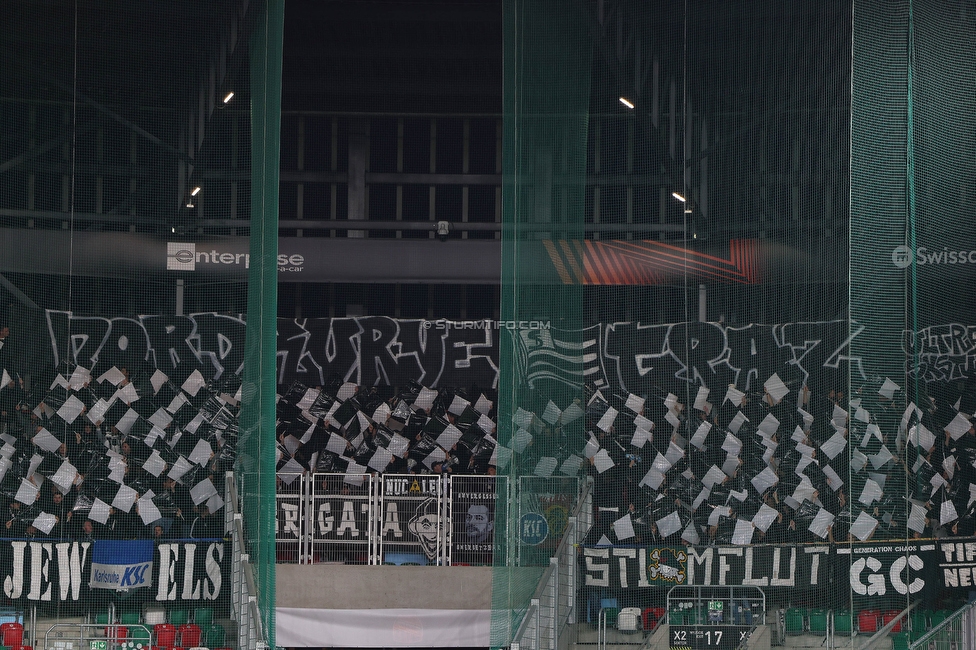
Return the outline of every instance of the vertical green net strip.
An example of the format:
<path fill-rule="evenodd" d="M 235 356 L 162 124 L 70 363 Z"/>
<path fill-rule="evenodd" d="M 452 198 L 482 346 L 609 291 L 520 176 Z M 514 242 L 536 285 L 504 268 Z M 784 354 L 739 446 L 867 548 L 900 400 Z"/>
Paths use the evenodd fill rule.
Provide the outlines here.
<path fill-rule="evenodd" d="M 242 507 L 251 561 L 254 566 L 258 601 L 267 642 L 274 648 L 275 562 L 274 527 L 275 505 L 275 401 L 278 197 L 281 75 L 284 4 L 282 0 L 269 0 L 257 20 L 251 40 L 252 136 L 252 168 L 250 258 L 246 345 L 239 468 L 239 481 L 242 485 Z"/>
<path fill-rule="evenodd" d="M 883 444 L 893 449 L 904 403 L 890 407 L 877 391 L 886 376 L 907 389 L 906 362 L 901 343 L 902 332 L 913 325 L 909 293 L 912 268 L 903 262 L 913 227 L 908 186 L 910 160 L 907 135 L 909 127 L 909 57 L 910 5 L 906 1 L 854 0 L 852 56 L 850 257 L 849 278 L 850 331 L 853 336 L 851 356 L 862 361 L 850 365 L 850 397 L 862 399 L 860 404 L 887 438 Z M 849 493 L 852 497 L 852 520 L 863 514 L 879 519 L 883 515 L 877 507 L 867 507 L 855 500 L 867 482 L 870 470 L 854 471 L 856 453 L 874 454 L 880 443 L 872 439 L 867 447 L 858 447 L 865 434 L 865 425 L 856 419 L 851 408 L 848 452 L 852 460 Z M 903 469 L 888 476 L 887 494 L 904 495 L 907 477 Z M 877 598 L 849 590 L 852 611 L 871 610 Z M 888 594 L 888 606 L 902 609 L 908 601 L 896 602 L 897 594 Z M 905 531 L 903 512 L 897 513 L 901 531 Z"/>
<path fill-rule="evenodd" d="M 505 549 L 494 553 L 492 645 L 507 645 L 565 528 L 565 520 L 554 516 L 575 496 L 576 482 L 554 471 L 551 479 L 539 479 L 537 468 L 544 466 L 547 458 L 566 458 L 558 449 L 565 441 L 583 439 L 582 430 L 571 436 L 567 429 L 526 414 L 542 414 L 550 400 L 562 410 L 581 397 L 583 354 L 581 347 L 582 286 L 554 282 L 529 281 L 540 273 L 527 262 L 529 246 L 564 246 L 582 240 L 588 115 L 592 48 L 578 4 L 566 1 L 506 0 L 504 7 L 504 159 L 501 321 L 514 323 L 517 327 L 500 331 L 499 442 L 514 452 L 511 462 L 499 472 L 507 474 L 511 488 L 506 517 L 496 517 L 496 539 L 504 539 Z M 522 535 L 520 520 L 529 526 Z"/>
<path fill-rule="evenodd" d="M 973 223 L 973 206 L 976 201 L 976 181 L 973 176 L 976 163 L 976 141 L 974 137 L 976 82 L 973 73 L 976 57 L 974 34 L 976 14 L 971 4 L 951 8 L 938 3 L 913 1 L 914 38 L 912 68 L 912 142 L 914 162 L 910 178 L 912 184 L 917 236 L 913 243 L 917 253 L 912 267 L 917 284 L 917 330 L 936 324 L 955 323 L 972 324 L 969 296 L 972 290 L 974 254 L 971 258 Z M 945 379 L 958 380 L 963 374 L 957 371 Z"/>

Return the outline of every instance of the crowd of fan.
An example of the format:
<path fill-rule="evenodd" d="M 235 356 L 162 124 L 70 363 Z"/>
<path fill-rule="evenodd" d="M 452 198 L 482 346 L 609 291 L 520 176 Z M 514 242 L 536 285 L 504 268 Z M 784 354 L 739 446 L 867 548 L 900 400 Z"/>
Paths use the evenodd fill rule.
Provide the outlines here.
<path fill-rule="evenodd" d="M 223 476 L 235 461 L 237 436 L 237 401 L 234 396 L 240 383 L 234 379 L 207 383 L 197 371 L 177 387 L 161 371 L 129 373 L 128 369 L 114 367 L 97 377 L 81 366 L 56 372 L 29 371 L 25 352 L 8 346 L 9 326 L 1 325 L 0 336 L 0 538 L 132 539 L 223 538 Z"/>
<path fill-rule="evenodd" d="M 590 543 L 714 543 L 813 542 L 973 535 L 976 522 L 976 431 L 970 421 L 976 406 L 976 385 L 951 383 L 912 397 L 888 377 L 864 382 L 852 397 L 840 389 L 819 389 L 773 374 L 757 392 L 743 392 L 732 386 L 720 393 L 690 384 L 682 396 L 665 391 L 639 396 L 586 385 L 576 392 L 526 387 L 512 416 L 511 434 L 498 437 L 495 393 L 478 388 L 365 387 L 338 380 L 312 388 L 294 382 L 277 397 L 278 482 L 288 483 L 301 473 L 338 473 L 354 486 L 367 474 L 527 474 L 542 477 L 592 475 L 597 519 Z M 237 457 L 240 378 L 229 374 L 210 382 L 197 371 L 173 381 L 156 368 L 111 368 L 96 377 L 81 366 L 60 369 L 51 379 L 23 374 L 4 344 L 10 330 L 0 326 L 0 504 L 4 537 L 220 537 L 222 529 L 222 478 Z"/>
<path fill-rule="evenodd" d="M 976 406 L 976 387 L 971 383 L 949 384 L 910 400 L 896 383 L 886 377 L 865 382 L 852 397 L 839 388 L 813 392 L 803 385 L 791 389 L 774 374 L 759 393 L 746 394 L 731 387 L 712 404 L 708 389 L 694 387 L 685 401 L 672 394 L 661 399 L 607 398 L 598 392 L 591 398 L 588 410 L 590 470 L 596 482 L 598 524 L 591 532 L 588 543 L 660 543 L 719 544 L 835 542 L 963 536 L 972 536 L 976 525 L 976 431 L 970 422 Z"/>

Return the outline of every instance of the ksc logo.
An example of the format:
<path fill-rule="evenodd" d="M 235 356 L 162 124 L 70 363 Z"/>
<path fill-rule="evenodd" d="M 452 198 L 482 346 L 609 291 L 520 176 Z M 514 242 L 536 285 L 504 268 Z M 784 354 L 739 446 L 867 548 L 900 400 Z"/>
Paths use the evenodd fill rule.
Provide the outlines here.
<path fill-rule="evenodd" d="M 151 583 L 147 582 L 147 573 L 151 566 L 149 563 L 141 565 L 126 567 L 124 571 L 120 585 L 121 588 L 130 587 L 150 586 Z"/>
<path fill-rule="evenodd" d="M 891 256 L 893 264 L 898 268 L 906 268 L 912 264 L 914 255 L 910 247 L 905 245 L 900 245 L 893 250 Z"/>
<path fill-rule="evenodd" d="M 167 270 L 190 271 L 195 271 L 196 257 L 195 243 L 167 242 Z"/>

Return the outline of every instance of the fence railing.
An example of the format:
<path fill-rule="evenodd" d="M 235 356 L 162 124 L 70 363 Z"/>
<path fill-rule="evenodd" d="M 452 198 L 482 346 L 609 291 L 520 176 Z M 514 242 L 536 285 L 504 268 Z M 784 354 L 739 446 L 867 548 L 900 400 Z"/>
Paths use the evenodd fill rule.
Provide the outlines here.
<path fill-rule="evenodd" d="M 969 602 L 920 638 L 910 644 L 909 650 L 976 650 L 976 602 Z"/>
<path fill-rule="evenodd" d="M 508 477 L 484 475 L 380 475 L 321 473 L 278 476 L 276 539 L 278 563 L 318 563 L 424 565 L 492 565 L 497 548 L 494 531 L 497 504 L 508 504 L 512 496 Z M 518 479 L 519 510 L 503 510 L 519 517 L 530 510 L 548 520 L 550 536 L 540 548 L 555 548 L 566 528 L 569 515 L 579 496 L 579 479 L 575 477 L 526 477 Z"/>
<path fill-rule="evenodd" d="M 384 475 L 380 476 L 321 473 L 279 477 L 277 501 L 276 536 L 278 563 L 318 563 L 424 565 L 492 565 L 496 550 L 494 531 L 496 504 L 509 502 L 510 496 L 508 477 L 479 475 Z M 550 521 L 551 538 L 548 543 L 554 548 L 565 529 L 569 514 L 579 495 L 579 480 L 574 477 L 522 477 L 519 481 L 519 493 L 531 495 L 532 509 Z"/>
<path fill-rule="evenodd" d="M 593 523 L 592 506 L 592 480 L 588 479 L 583 485 L 581 494 L 571 512 L 565 532 L 550 560 L 550 564 L 544 572 L 527 610 L 512 639 L 510 650 L 556 650 L 559 646 L 559 638 L 568 624 L 576 623 L 577 605 L 576 601 L 577 567 L 577 550 Z"/>
<path fill-rule="evenodd" d="M 257 603 L 257 590 L 243 527 L 243 521 L 238 493 L 233 472 L 228 472 L 225 481 L 225 521 L 232 545 L 231 584 L 231 616 L 237 623 L 237 642 L 236 647 L 242 650 L 266 650 L 268 646 L 262 624 L 262 620 Z"/>

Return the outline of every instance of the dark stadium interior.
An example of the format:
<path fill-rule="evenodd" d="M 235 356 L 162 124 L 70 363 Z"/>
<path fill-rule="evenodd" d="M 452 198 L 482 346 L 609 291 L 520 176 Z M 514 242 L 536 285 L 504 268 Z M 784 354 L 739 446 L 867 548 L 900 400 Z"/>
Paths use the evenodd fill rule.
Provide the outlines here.
<path fill-rule="evenodd" d="M 225 649 L 233 604 L 220 583 L 247 526 L 262 579 L 263 615 L 273 616 L 275 565 L 309 570 L 301 585 L 356 584 L 369 568 L 437 565 L 487 574 L 478 623 L 530 650 L 528 594 L 553 583 L 553 615 L 566 598 L 577 642 L 606 647 L 606 633 L 722 623 L 755 630 L 763 616 L 785 637 L 815 634 L 830 649 L 892 632 L 891 650 L 904 650 L 950 615 L 976 581 L 976 330 L 972 300 L 976 245 L 968 243 L 976 193 L 970 33 L 976 22 L 970 0 L 286 0 L 279 60 L 265 22 L 279 0 L 5 0 L 0 8 L 0 513 L 0 583 L 9 565 L 39 585 L 42 551 L 10 540 L 143 541 L 161 583 L 135 595 L 95 592 L 59 549 L 60 602 L 14 580 L 0 596 L 0 616 L 28 620 L 26 603 L 47 616 L 164 618 L 169 626 L 199 604 L 185 645 Z M 300 588 L 277 603 L 312 630 L 342 630 L 345 608 L 305 603 Z M 676 608 L 669 591 L 678 584 L 698 591 Z M 237 489 L 250 501 L 225 520 Z M 760 600 L 740 595 L 761 585 Z"/>

